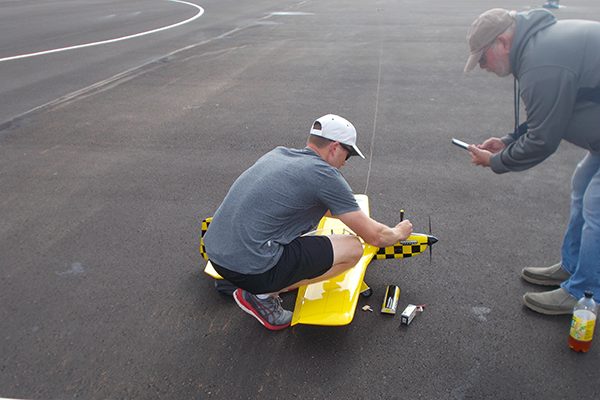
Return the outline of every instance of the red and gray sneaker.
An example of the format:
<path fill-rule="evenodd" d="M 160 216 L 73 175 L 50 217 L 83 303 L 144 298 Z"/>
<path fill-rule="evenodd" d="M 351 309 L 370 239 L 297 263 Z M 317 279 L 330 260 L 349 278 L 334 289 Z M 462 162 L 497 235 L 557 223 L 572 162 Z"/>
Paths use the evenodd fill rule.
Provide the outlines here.
<path fill-rule="evenodd" d="M 253 316 L 262 324 L 267 328 L 271 330 L 278 330 L 283 329 L 289 326 L 292 320 L 293 313 L 282 308 L 280 304 L 281 298 L 275 295 L 263 300 L 252 294 L 242 289 L 237 289 L 233 295 L 236 302 L 245 312 Z"/>

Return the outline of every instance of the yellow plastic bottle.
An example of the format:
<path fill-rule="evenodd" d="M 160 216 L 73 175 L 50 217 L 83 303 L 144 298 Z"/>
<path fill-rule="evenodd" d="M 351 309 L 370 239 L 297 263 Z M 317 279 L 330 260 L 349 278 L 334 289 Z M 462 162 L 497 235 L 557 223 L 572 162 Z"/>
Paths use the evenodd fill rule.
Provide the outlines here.
<path fill-rule="evenodd" d="M 587 352 L 591 346 L 596 321 L 597 311 L 597 306 L 593 298 L 593 292 L 589 291 L 586 291 L 583 298 L 579 300 L 577 304 L 574 308 L 572 321 L 570 330 L 569 345 L 574 351 L 578 352 L 580 351 Z"/>

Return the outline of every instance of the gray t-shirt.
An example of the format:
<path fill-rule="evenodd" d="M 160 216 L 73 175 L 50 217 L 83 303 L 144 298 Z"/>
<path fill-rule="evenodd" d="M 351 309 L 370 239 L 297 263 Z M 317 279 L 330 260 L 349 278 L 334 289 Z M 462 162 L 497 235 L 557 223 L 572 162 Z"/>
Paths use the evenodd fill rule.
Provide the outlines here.
<path fill-rule="evenodd" d="M 278 261 L 283 251 L 282 247 L 301 235 L 315 228 L 320 220 L 329 209 L 335 215 L 361 210 L 349 186 L 338 169 L 331 166 L 315 152 L 307 148 L 300 150 L 278 147 L 262 157 L 236 180 L 219 208 L 215 214 L 203 239 L 209 259 L 221 267 L 243 274 L 259 274 L 272 268 Z"/>

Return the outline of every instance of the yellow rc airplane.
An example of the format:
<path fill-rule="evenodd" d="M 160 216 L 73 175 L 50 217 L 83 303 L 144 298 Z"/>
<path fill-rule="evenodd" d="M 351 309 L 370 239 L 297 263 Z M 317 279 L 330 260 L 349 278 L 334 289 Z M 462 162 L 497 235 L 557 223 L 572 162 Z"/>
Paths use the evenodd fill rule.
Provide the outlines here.
<path fill-rule="evenodd" d="M 302 324 L 332 326 L 348 325 L 352 320 L 356 310 L 359 294 L 370 296 L 372 292 L 363 280 L 367 266 L 373 258 L 380 259 L 402 258 L 411 257 L 424 251 L 427 247 L 437 243 L 438 239 L 430 234 L 413 233 L 407 240 L 399 242 L 392 246 L 380 248 L 367 244 L 363 242 L 363 255 L 359 262 L 351 269 L 332 279 L 300 287 L 297 296 L 291 325 Z M 323 217 L 317 229 L 306 235 L 354 234 L 340 219 Z M 357 194 L 356 198 L 362 210 L 369 216 L 369 203 L 367 195 Z M 208 262 L 204 271 L 215 279 L 223 279 Z M 211 218 L 202 221 L 202 237 L 208 228 Z M 201 252 L 204 258 L 208 260 L 201 238 Z"/>

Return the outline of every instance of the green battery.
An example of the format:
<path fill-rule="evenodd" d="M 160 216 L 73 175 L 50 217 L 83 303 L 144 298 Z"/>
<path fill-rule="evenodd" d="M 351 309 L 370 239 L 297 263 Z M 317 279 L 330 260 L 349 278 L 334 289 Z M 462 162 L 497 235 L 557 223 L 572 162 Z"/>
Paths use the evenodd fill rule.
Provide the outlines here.
<path fill-rule="evenodd" d="M 400 295 L 400 288 L 395 285 L 391 285 L 387 287 L 387 288 L 382 307 L 381 313 L 390 314 L 395 314 L 397 309 L 398 304 Z"/>

